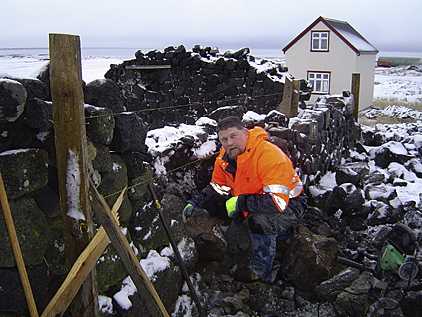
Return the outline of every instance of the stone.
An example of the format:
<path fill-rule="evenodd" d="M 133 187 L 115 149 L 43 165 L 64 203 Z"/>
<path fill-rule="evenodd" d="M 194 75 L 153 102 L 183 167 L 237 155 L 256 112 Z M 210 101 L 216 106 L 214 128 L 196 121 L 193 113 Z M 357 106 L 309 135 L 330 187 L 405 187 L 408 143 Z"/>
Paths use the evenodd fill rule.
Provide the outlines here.
<path fill-rule="evenodd" d="M 47 185 L 48 179 L 48 155 L 46 151 L 41 149 L 19 149 L 17 150 L 11 150 L 0 153 L 0 171 L 1 171 L 7 195 L 9 199 L 15 199 L 25 194 L 29 193 Z"/>
<path fill-rule="evenodd" d="M 356 186 L 360 186 L 360 181 L 363 177 L 369 173 L 369 165 L 365 162 L 357 162 L 355 163 L 348 163 L 340 165 L 336 167 L 336 174 L 335 176 L 337 184 L 340 185 L 346 183 L 351 183 Z"/>
<path fill-rule="evenodd" d="M 53 218 L 61 215 L 60 199 L 58 195 L 49 185 L 43 187 L 32 192 L 31 195 L 35 201 L 37 205 L 44 213 L 47 218 Z"/>
<path fill-rule="evenodd" d="M 24 86 L 27 93 L 27 99 L 37 98 L 43 100 L 47 100 L 49 93 L 48 88 L 46 84 L 40 80 L 36 78 L 10 78 L 19 82 Z"/>
<path fill-rule="evenodd" d="M 134 113 L 127 113 L 116 116 L 115 121 L 115 126 L 113 140 L 110 145 L 110 149 L 121 152 L 128 151 L 139 151 L 146 152 L 145 140 L 147 131 L 147 129 L 143 121 Z"/>
<path fill-rule="evenodd" d="M 390 141 L 380 146 L 378 150 L 375 153 L 375 161 L 376 165 L 382 168 L 387 168 L 391 162 L 397 162 L 402 164 L 406 162 L 413 157 L 409 155 L 407 150 L 402 143 L 394 141 Z"/>
<path fill-rule="evenodd" d="M 117 84 L 110 79 L 96 79 L 86 85 L 84 89 L 84 100 L 86 104 L 92 105 L 98 107 L 103 107 L 111 109 L 113 113 L 117 113 L 125 111 L 122 94 Z"/>
<path fill-rule="evenodd" d="M 134 236 L 146 250 L 155 250 L 169 245 L 169 240 L 156 207 L 153 203 L 151 195 L 145 195 L 145 200 L 139 200 L 134 203 L 132 216 L 133 225 L 136 236 Z M 185 202 L 176 196 L 165 193 L 160 201 L 167 224 L 176 243 L 182 240 L 184 233 L 184 226 L 182 218 L 182 211 L 185 206 Z"/>
<path fill-rule="evenodd" d="M 101 183 L 98 188 L 99 193 L 103 195 L 108 205 L 111 209 L 123 189 L 128 185 L 127 170 L 125 165 L 122 159 L 116 154 L 111 155 L 112 170 L 108 172 L 101 173 Z M 129 220 L 132 210 L 131 204 L 128 198 L 126 190 L 122 204 L 118 210 L 119 220 L 120 218 L 120 223 L 124 226 Z"/>
<path fill-rule="evenodd" d="M 12 216 L 20 247 L 24 261 L 27 266 L 39 264 L 43 262 L 44 255 L 46 251 L 49 239 L 49 231 L 44 213 L 38 208 L 33 199 L 27 198 L 22 198 L 17 200 L 10 200 L 9 203 Z M 0 254 L 2 255 L 0 258 L 0 267 L 12 267 L 16 265 L 14 256 L 11 245 L 9 236 L 4 217 L 0 217 Z"/>
<path fill-rule="evenodd" d="M 87 125 L 86 126 L 86 133 L 90 140 L 106 145 L 110 144 L 113 138 L 114 129 L 115 125 L 115 121 L 112 110 L 108 108 L 96 107 L 87 104 L 84 106 Z"/>
<path fill-rule="evenodd" d="M 224 256 L 227 250 L 227 243 L 215 217 L 210 216 L 208 212 L 205 209 L 195 208 L 193 214 L 188 219 L 186 227 L 186 234 L 194 239 L 197 247 L 199 258 L 205 260 L 217 261 L 223 259 Z"/>
<path fill-rule="evenodd" d="M 22 116 L 28 126 L 32 128 L 38 129 L 41 131 L 47 131 L 53 129 L 53 112 L 52 103 L 43 100 L 38 98 L 33 98 L 31 99 L 27 99 L 24 112 L 23 112 Z"/>
<path fill-rule="evenodd" d="M 13 122 L 21 115 L 24 110 L 27 94 L 26 90 L 22 84 L 17 81 L 3 78 L 4 79 L 0 79 L 0 123 L 4 123 Z"/>
<path fill-rule="evenodd" d="M 22 283 L 17 268 L 15 267 L 12 269 L 8 269 L 0 268 L 0 314 L 3 316 L 10 316 L 14 315 L 23 316 L 28 307 L 27 301 L 22 287 Z M 44 263 L 36 265 L 28 265 L 26 268 L 34 299 L 38 309 L 47 305 L 51 295 L 47 293 L 48 291 L 48 283 L 50 280 L 48 266 Z"/>
<path fill-rule="evenodd" d="M 290 244 L 285 256 L 281 270 L 284 277 L 300 290 L 306 291 L 312 289 L 324 281 L 331 278 L 340 272 L 342 269 L 340 265 L 337 261 L 337 256 L 343 256 L 343 253 L 339 247 L 335 239 L 314 234 L 303 226 L 299 226 L 298 233 L 292 236 Z"/>

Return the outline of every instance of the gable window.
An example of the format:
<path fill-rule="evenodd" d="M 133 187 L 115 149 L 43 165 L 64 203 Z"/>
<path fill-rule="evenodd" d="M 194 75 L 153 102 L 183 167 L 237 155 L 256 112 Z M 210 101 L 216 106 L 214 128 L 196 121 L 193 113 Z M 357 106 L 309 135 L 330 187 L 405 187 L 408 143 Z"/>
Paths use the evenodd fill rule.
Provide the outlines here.
<path fill-rule="evenodd" d="M 328 94 L 330 89 L 330 73 L 326 72 L 308 72 L 308 80 L 311 85 L 312 85 L 313 89 L 313 93 L 315 93 Z"/>
<path fill-rule="evenodd" d="M 310 34 L 312 34 L 311 49 L 313 51 L 328 51 L 329 32 L 327 31 L 314 31 Z"/>

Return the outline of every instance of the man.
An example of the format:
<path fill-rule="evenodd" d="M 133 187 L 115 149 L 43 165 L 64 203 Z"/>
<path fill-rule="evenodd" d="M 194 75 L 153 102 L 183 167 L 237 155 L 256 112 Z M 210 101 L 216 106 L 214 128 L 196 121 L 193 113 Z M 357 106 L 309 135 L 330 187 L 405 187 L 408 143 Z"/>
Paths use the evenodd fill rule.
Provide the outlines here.
<path fill-rule="evenodd" d="M 302 184 L 289 159 L 277 146 L 267 141 L 268 135 L 262 127 L 255 127 L 250 130 L 246 129 L 242 121 L 236 117 L 228 117 L 221 120 L 217 126 L 217 134 L 223 148 L 216 159 L 210 184 L 189 200 L 184 212 L 187 218 L 191 215 L 194 207 L 206 208 L 211 215 L 218 215 L 225 211 L 230 218 L 243 221 L 250 234 L 252 255 L 250 267 L 241 267 L 236 270 L 234 276 L 238 281 L 247 282 L 259 279 L 266 282 L 273 283 L 275 279 L 273 275 L 273 265 L 277 241 L 282 242 L 288 239 L 291 227 L 297 225 L 306 208 L 306 196 L 300 195 L 302 191 Z"/>

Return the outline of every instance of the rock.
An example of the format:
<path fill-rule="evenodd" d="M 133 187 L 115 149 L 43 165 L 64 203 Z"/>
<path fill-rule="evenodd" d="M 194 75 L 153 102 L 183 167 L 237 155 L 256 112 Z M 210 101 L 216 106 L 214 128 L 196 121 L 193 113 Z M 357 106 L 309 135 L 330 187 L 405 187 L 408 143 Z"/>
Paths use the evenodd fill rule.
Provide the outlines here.
<path fill-rule="evenodd" d="M 217 109 L 208 115 L 208 117 L 214 120 L 218 121 L 228 116 L 236 116 L 240 118 L 244 117 L 243 116 L 246 112 L 246 107 L 239 105 L 237 106 L 233 106 L 221 107 Z"/>
<path fill-rule="evenodd" d="M 102 180 L 100 185 L 98 188 L 99 193 L 103 195 L 108 205 L 111 209 L 121 192 L 128 184 L 127 174 L 127 170 L 125 165 L 122 159 L 116 154 L 111 155 L 112 170 L 109 172 L 105 172 L 101 173 Z M 126 191 L 124 195 L 124 199 L 118 211 L 120 222 L 123 225 L 127 224 L 128 221 L 132 212 L 132 208 L 129 200 Z"/>
<path fill-rule="evenodd" d="M 6 79 L 2 78 L 4 79 L 0 79 L 0 117 L 0 123 L 4 123 L 11 122 L 15 121 L 23 112 L 27 96 L 27 92 L 22 84 L 14 80 Z"/>
<path fill-rule="evenodd" d="M 35 201 L 37 205 L 44 213 L 47 218 L 53 218 L 61 215 L 60 199 L 56 192 L 48 185 L 43 187 L 32 192 L 31 195 Z"/>
<path fill-rule="evenodd" d="M 96 142 L 92 142 L 92 143 L 96 150 L 96 155 L 93 161 L 92 162 L 94 169 L 101 173 L 104 172 L 111 172 L 112 170 L 113 165 L 112 164 L 111 155 L 108 147 L 100 143 Z"/>
<path fill-rule="evenodd" d="M 8 269 L 0 268 L 0 311 L 3 316 L 11 316 L 16 314 L 22 317 L 22 313 L 28 306 L 27 301 L 22 287 L 22 283 L 17 268 L 15 267 L 12 269 Z M 44 263 L 36 265 L 30 265 L 26 267 L 27 273 L 31 287 L 35 302 L 38 308 L 44 307 L 47 305 L 49 298 L 47 292 L 48 283 L 50 279 L 49 277 L 48 266 Z"/>
<path fill-rule="evenodd" d="M 323 301 L 334 302 L 338 294 L 344 289 L 348 287 L 359 277 L 360 273 L 358 269 L 351 268 L 347 268 L 338 274 L 327 280 L 318 285 L 314 290 L 320 300 Z"/>
<path fill-rule="evenodd" d="M 134 201 L 142 199 L 142 198 L 145 194 L 149 192 L 149 189 L 148 184 L 153 181 L 152 180 L 154 175 L 154 172 L 150 166 L 145 166 L 144 171 L 140 176 L 135 178 L 130 181 L 130 187 L 131 187 L 128 191 L 129 198 Z"/>
<path fill-rule="evenodd" d="M 419 159 L 413 158 L 409 159 L 404 165 L 408 170 L 414 172 L 418 178 L 422 178 L 422 164 Z"/>
<path fill-rule="evenodd" d="M 86 129 L 87 136 L 93 141 L 106 145 L 110 144 L 113 138 L 114 129 L 115 125 L 115 121 L 112 110 L 108 108 L 95 107 L 90 105 L 84 105 L 85 110 L 86 122 L 87 122 Z"/>
<path fill-rule="evenodd" d="M 359 181 L 365 176 L 369 173 L 369 167 L 367 163 L 363 162 L 358 162 L 354 163 L 349 163 L 340 165 L 336 167 L 336 181 L 338 185 L 345 183 L 351 183 L 356 186 L 360 186 Z"/>
<path fill-rule="evenodd" d="M 116 116 L 115 121 L 115 126 L 113 140 L 110 145 L 110 149 L 121 152 L 128 151 L 139 151 L 146 152 L 145 140 L 147 131 L 146 127 L 142 120 L 134 113 L 127 113 Z"/>
<path fill-rule="evenodd" d="M 111 109 L 113 113 L 117 113 L 121 112 L 125 110 L 122 93 L 116 83 L 109 79 L 96 79 L 86 85 L 84 89 L 84 99 L 86 104 L 92 105 L 98 107 L 103 107 Z"/>
<path fill-rule="evenodd" d="M 369 281 L 372 274 L 368 272 L 363 272 L 358 279 L 356 279 L 353 283 L 337 296 L 335 303 L 335 306 L 339 307 L 343 310 L 350 316 L 364 316 L 365 314 L 366 307 L 374 303 L 377 299 L 369 293 L 371 286 Z"/>
<path fill-rule="evenodd" d="M 151 199 L 144 199 L 146 200 L 139 200 L 134 204 L 133 211 L 133 224 L 135 231 L 136 237 L 145 249 L 150 250 L 155 250 L 169 245 L 169 241 L 157 209 L 155 205 L 153 205 Z M 184 233 L 184 228 L 181 213 L 185 206 L 185 202 L 176 196 L 165 193 L 160 202 L 171 233 L 176 243 L 182 240 Z M 151 195 L 145 195 L 149 198 L 151 198 Z"/>
<path fill-rule="evenodd" d="M 23 195 L 45 186 L 48 181 L 48 156 L 46 151 L 39 149 L 21 149 L 17 150 L 12 150 L 0 153 L 0 168 L 5 186 L 6 192 L 9 199 L 15 199 Z"/>
<path fill-rule="evenodd" d="M 15 80 L 19 82 L 24 86 L 27 93 L 27 99 L 37 98 L 43 100 L 48 100 L 49 94 L 49 89 L 47 85 L 43 82 L 40 80 L 36 78 L 13 78 L 13 80 Z"/>
<path fill-rule="evenodd" d="M 42 263 L 47 247 L 49 239 L 49 233 L 47 223 L 44 214 L 36 205 L 33 199 L 22 198 L 15 201 L 10 199 L 9 204 L 15 228 L 24 260 L 26 266 L 35 265 Z M 14 256 L 10 242 L 10 240 L 4 217 L 0 217 L 0 252 L 2 256 L 0 258 L 0 267 L 11 267 L 16 265 Z"/>
<path fill-rule="evenodd" d="M 215 217 L 210 216 L 206 210 L 198 208 L 195 208 L 193 214 L 188 219 L 186 227 L 186 234 L 192 238 L 193 238 L 197 246 L 199 258 L 206 260 L 217 261 L 223 259 L 224 256 L 227 250 L 227 243 Z"/>
<path fill-rule="evenodd" d="M 103 253 L 97 261 L 96 266 L 97 280 L 98 286 L 98 290 L 102 292 L 106 292 L 110 287 L 117 284 L 126 277 L 128 273 L 122 261 L 117 252 L 110 242 L 107 247 Z M 129 243 L 132 247 L 134 249 L 133 243 L 126 227 L 122 231 Z M 137 250 L 134 250 L 135 255 L 137 255 Z M 140 254 L 138 254 L 138 259 L 140 259 Z"/>
<path fill-rule="evenodd" d="M 282 269 L 283 276 L 287 279 L 299 289 L 304 291 L 311 290 L 323 281 L 329 279 L 341 271 L 341 267 L 337 262 L 337 257 L 342 255 L 343 253 L 334 239 L 314 234 L 305 227 L 300 226 L 297 233 L 291 237 L 291 242 L 284 258 Z"/>
<path fill-rule="evenodd" d="M 323 207 L 323 210 L 328 214 L 326 215 L 331 216 L 335 214 L 339 209 L 343 209 L 345 205 L 345 201 L 347 194 L 345 190 L 340 186 L 335 186 L 337 187 L 334 187 L 331 193 L 330 192 Z"/>
<path fill-rule="evenodd" d="M 48 102 L 38 98 L 34 98 L 30 99 L 28 98 L 25 105 L 25 109 L 22 115 L 27 125 L 32 128 L 38 129 L 41 131 L 47 131 L 53 129 L 53 110 L 51 102 Z"/>
<path fill-rule="evenodd" d="M 375 161 L 376 165 L 382 168 L 388 167 L 391 162 L 397 162 L 402 164 L 406 162 L 412 158 L 408 153 L 408 152 L 402 143 L 393 141 L 390 141 L 380 146 L 378 150 L 375 153 Z"/>

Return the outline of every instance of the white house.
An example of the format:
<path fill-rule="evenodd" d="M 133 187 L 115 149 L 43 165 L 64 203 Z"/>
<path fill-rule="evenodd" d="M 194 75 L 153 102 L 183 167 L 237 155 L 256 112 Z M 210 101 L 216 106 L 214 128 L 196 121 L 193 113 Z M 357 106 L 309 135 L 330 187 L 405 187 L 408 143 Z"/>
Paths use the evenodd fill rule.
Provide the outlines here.
<path fill-rule="evenodd" d="M 372 105 L 373 99 L 374 81 L 377 49 L 371 44 L 347 22 L 319 17 L 294 39 L 283 48 L 285 55 L 285 61 L 290 73 L 297 79 L 305 78 L 314 86 L 310 102 L 313 103 L 319 96 L 327 94 L 333 95 L 340 94 L 344 91 L 351 91 L 352 83 L 352 73 L 360 73 L 360 89 L 359 108 L 362 109 Z"/>

